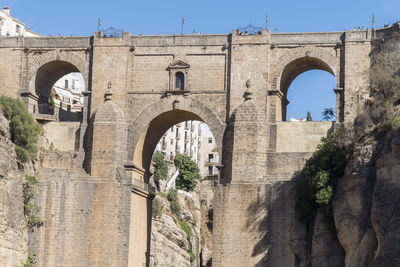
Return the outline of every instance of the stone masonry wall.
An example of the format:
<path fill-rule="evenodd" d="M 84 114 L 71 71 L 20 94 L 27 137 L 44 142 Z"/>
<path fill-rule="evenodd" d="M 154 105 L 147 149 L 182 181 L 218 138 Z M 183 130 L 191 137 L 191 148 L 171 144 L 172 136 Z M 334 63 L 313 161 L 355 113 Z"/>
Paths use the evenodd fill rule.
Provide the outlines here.
<path fill-rule="evenodd" d="M 37 249 L 40 266 L 106 265 L 111 266 L 127 266 L 129 255 L 140 253 L 140 261 L 146 257 L 146 234 L 142 234 L 137 242 L 134 232 L 146 231 L 148 226 L 143 218 L 148 212 L 149 200 L 132 198 L 130 183 L 124 175 L 124 164 L 138 172 L 146 172 L 128 161 L 129 149 L 139 142 L 139 135 L 128 135 L 140 129 L 146 131 L 149 124 L 158 114 L 150 109 L 169 111 L 185 106 L 187 114 L 195 110 L 194 116 L 206 116 L 215 124 L 224 162 L 222 183 L 215 187 L 213 249 L 213 264 L 217 266 L 295 266 L 295 257 L 290 248 L 290 228 L 293 224 L 294 206 L 290 196 L 292 181 L 317 143 L 316 139 L 324 134 L 325 125 L 299 131 L 296 138 L 313 136 L 301 145 L 291 140 L 290 145 L 284 140 L 291 139 L 290 134 L 278 132 L 286 127 L 277 124 L 284 113 L 285 93 L 280 91 L 282 74 L 287 64 L 299 58 L 304 58 L 305 68 L 321 67 L 307 57 L 314 57 L 331 66 L 344 93 L 339 104 L 344 105 L 345 122 L 350 122 L 364 104 L 364 94 L 369 82 L 370 53 L 370 32 L 274 34 L 264 31 L 259 35 L 243 35 L 236 31 L 228 35 L 182 36 L 130 36 L 129 32 L 118 38 L 103 38 L 98 34 L 89 38 L 0 38 L 0 54 L 5 60 L 0 65 L 0 93 L 15 96 L 27 90 L 34 94 L 32 79 L 39 67 L 50 61 L 65 60 L 84 72 L 91 94 L 89 104 L 84 108 L 90 108 L 91 115 L 98 116 L 92 130 L 99 130 L 94 135 L 88 134 L 86 157 L 91 177 L 80 168 L 55 168 L 42 170 L 40 178 L 40 192 L 37 199 L 45 221 L 44 227 L 34 233 L 31 247 Z M 166 93 L 172 82 L 167 67 L 178 59 L 191 66 L 185 70 L 186 92 L 166 100 Z M 116 117 L 109 116 L 106 108 L 101 116 L 94 111 L 102 106 L 107 89 L 113 93 L 113 111 L 120 114 Z M 161 103 L 160 107 L 152 107 L 156 103 Z M 292 162 L 285 166 L 284 161 Z"/>

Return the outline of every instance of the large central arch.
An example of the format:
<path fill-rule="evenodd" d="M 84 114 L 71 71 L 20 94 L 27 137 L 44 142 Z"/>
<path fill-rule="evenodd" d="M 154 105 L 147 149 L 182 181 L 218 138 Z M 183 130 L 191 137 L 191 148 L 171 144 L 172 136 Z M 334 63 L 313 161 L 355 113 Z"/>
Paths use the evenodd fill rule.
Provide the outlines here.
<path fill-rule="evenodd" d="M 128 161 L 133 163 L 134 167 L 145 171 L 148 175 L 152 154 L 161 136 L 172 126 L 180 122 L 190 120 L 198 120 L 206 123 L 209 127 L 214 136 L 219 154 L 222 155 L 222 142 L 225 126 L 214 112 L 203 103 L 195 99 L 178 96 L 173 98 L 164 98 L 147 107 L 140 114 L 131 125 L 128 135 Z"/>
<path fill-rule="evenodd" d="M 150 176 L 150 166 L 153 153 L 158 142 L 164 133 L 172 126 L 183 121 L 192 120 L 198 120 L 207 123 L 215 139 L 218 152 L 221 156 L 222 146 L 222 140 L 225 127 L 216 114 L 204 104 L 187 96 L 180 95 L 167 98 L 163 98 L 146 108 L 139 114 L 131 125 L 128 131 L 128 160 L 132 165 L 130 169 L 132 174 L 129 177 L 133 184 L 148 184 Z M 140 193 L 135 192 L 131 197 L 131 213 L 129 262 L 129 266 L 138 266 L 147 261 L 144 256 L 148 254 L 150 247 L 151 209 L 152 203 L 148 196 L 143 197 Z"/>

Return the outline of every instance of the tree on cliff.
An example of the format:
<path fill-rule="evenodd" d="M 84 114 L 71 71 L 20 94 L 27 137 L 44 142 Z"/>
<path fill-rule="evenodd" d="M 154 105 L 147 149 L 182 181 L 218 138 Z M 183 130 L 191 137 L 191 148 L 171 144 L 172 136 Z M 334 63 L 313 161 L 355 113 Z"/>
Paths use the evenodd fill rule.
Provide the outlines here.
<path fill-rule="evenodd" d="M 307 119 L 305 120 L 309 121 L 312 121 L 312 119 L 310 111 L 307 111 Z"/>
<path fill-rule="evenodd" d="M 168 173 L 168 164 L 166 160 L 164 159 L 164 155 L 160 152 L 156 151 L 153 156 L 154 167 L 155 169 L 154 174 L 154 178 L 156 181 L 163 180 L 167 179 Z"/>
<path fill-rule="evenodd" d="M 201 179 L 200 171 L 196 163 L 189 158 L 188 156 L 177 153 L 174 162 L 176 166 L 179 170 L 179 176 L 177 177 L 176 184 L 176 188 L 190 192 L 191 191 L 193 191 L 197 184 Z"/>

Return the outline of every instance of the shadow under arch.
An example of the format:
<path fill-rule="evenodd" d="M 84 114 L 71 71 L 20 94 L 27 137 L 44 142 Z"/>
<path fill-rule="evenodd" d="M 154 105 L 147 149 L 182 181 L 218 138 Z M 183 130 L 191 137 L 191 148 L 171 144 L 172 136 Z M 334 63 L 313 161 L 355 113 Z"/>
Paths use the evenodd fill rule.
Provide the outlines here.
<path fill-rule="evenodd" d="M 63 76 L 73 72 L 78 72 L 83 73 L 74 65 L 66 61 L 58 60 L 54 60 L 56 61 L 51 61 L 43 65 L 37 70 L 36 75 L 33 76 L 30 87 L 33 89 L 38 97 L 47 99 L 50 93 L 52 87 L 56 81 L 63 77 Z"/>
<path fill-rule="evenodd" d="M 186 99 L 162 99 L 151 105 L 141 112 L 141 113 L 130 126 L 128 134 L 128 162 L 133 164 L 135 168 L 144 172 L 144 181 L 148 182 L 151 159 L 155 148 L 158 142 L 162 136 L 169 128 L 178 123 L 189 120 L 197 120 L 206 123 L 209 127 L 214 137 L 219 155 L 222 155 L 222 139 L 224 134 L 225 126 L 214 112 L 203 103 L 193 99 L 190 98 Z"/>

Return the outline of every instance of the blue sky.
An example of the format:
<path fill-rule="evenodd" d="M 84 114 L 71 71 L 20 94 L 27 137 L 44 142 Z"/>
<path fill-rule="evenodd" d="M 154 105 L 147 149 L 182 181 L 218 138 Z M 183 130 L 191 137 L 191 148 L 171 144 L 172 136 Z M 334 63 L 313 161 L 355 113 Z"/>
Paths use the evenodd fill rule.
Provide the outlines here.
<path fill-rule="evenodd" d="M 99 0 L 95 1 L 75 0 L 64 1 L 54 0 L 12 0 L 8 1 L 0 1 L 1 5 L 10 7 L 11 15 L 26 23 L 32 30 L 45 35 L 58 35 L 91 36 L 97 29 L 97 17 L 101 18 L 103 23 L 102 28 L 107 28 L 111 26 L 136 34 L 180 34 L 181 18 L 185 17 L 184 33 L 190 34 L 194 31 L 201 32 L 205 34 L 226 33 L 231 33 L 232 29 L 246 26 L 250 23 L 256 26 L 265 26 L 265 15 L 270 17 L 269 27 L 272 31 L 276 28 L 279 32 L 330 31 L 340 31 L 358 26 L 371 27 L 371 16 L 373 12 L 376 18 L 375 27 L 380 27 L 387 22 L 391 23 L 400 20 L 400 0 L 369 0 L 345 1 L 341 0 L 331 1 L 318 0 L 268 1 L 204 0 L 200 1 L 186 0 L 146 0 L 138 1 L 134 0 L 126 1 L 117 0 L 111 1 Z M 334 78 L 330 74 L 319 71 L 311 71 L 301 75 L 294 81 L 289 89 L 289 100 L 295 99 L 288 107 L 288 116 L 303 117 L 309 109 L 315 120 L 321 119 L 319 110 L 312 111 L 307 103 L 298 108 L 294 108 L 294 102 L 298 102 L 309 90 L 318 90 L 325 93 L 321 99 L 330 99 L 332 103 L 323 103 L 324 107 L 334 106 L 335 98 L 332 90 L 335 86 Z M 323 102 L 319 100 L 314 97 L 312 102 Z"/>

